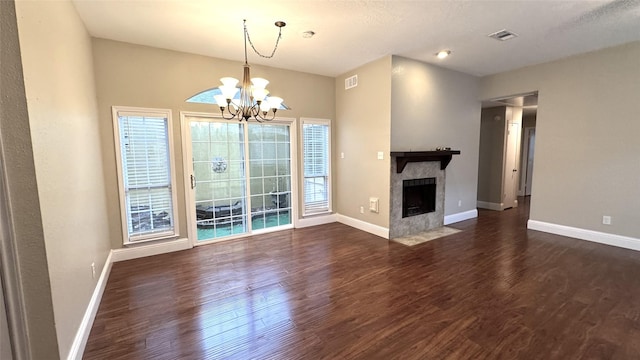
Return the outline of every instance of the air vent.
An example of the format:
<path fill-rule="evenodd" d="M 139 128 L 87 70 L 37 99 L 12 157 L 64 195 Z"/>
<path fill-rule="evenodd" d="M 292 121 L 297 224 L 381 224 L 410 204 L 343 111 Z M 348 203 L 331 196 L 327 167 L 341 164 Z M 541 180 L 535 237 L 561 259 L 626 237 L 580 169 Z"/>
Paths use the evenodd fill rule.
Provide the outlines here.
<path fill-rule="evenodd" d="M 490 37 L 500 41 L 504 41 L 512 39 L 518 36 L 518 35 L 508 30 L 504 29 L 497 32 L 487 35 Z"/>
<path fill-rule="evenodd" d="M 350 89 L 356 87 L 358 83 L 358 79 L 357 75 L 354 75 L 350 77 L 345 79 L 345 90 L 348 89 Z"/>

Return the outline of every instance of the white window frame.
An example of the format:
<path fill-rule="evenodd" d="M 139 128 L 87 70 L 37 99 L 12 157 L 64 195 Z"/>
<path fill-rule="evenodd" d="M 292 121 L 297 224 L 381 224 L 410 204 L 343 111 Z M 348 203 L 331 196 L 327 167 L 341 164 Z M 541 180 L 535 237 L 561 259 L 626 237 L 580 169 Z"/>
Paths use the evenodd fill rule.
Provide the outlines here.
<path fill-rule="evenodd" d="M 301 163 L 300 178 L 302 186 L 300 193 L 302 206 L 301 211 L 303 217 L 321 215 L 332 213 L 332 161 L 332 137 L 331 120 L 327 119 L 309 118 L 300 118 L 301 123 L 300 128 Z M 324 125 L 328 127 L 327 136 L 327 185 L 328 208 L 323 211 L 308 212 L 306 207 L 305 196 L 305 184 L 304 163 L 305 159 L 304 148 L 304 125 Z"/>
<path fill-rule="evenodd" d="M 178 210 L 176 178 L 175 169 L 175 158 L 173 132 L 172 111 L 168 109 L 142 108 L 136 107 L 116 106 L 112 106 L 112 115 L 114 135 L 114 141 L 116 157 L 116 163 L 118 178 L 119 197 L 122 228 L 123 244 L 128 245 L 137 244 L 155 240 L 172 239 L 179 237 Z M 126 114 L 139 116 L 162 117 L 167 119 L 168 154 L 171 186 L 172 215 L 173 229 L 155 233 L 136 236 L 131 237 L 129 234 L 124 183 L 124 172 L 122 162 L 122 157 L 120 137 L 119 115 L 124 115 Z"/>

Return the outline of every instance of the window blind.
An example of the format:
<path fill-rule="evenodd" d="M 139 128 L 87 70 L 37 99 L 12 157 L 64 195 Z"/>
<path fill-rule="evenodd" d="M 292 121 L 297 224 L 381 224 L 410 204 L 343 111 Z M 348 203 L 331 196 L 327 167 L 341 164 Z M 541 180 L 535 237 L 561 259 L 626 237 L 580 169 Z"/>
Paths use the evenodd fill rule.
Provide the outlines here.
<path fill-rule="evenodd" d="M 330 197 L 329 162 L 329 125 L 325 124 L 307 123 L 303 123 L 303 154 L 304 180 L 303 185 L 304 207 L 304 214 L 306 215 L 330 211 L 329 204 Z"/>
<path fill-rule="evenodd" d="M 168 125 L 168 119 L 163 116 L 151 116 L 126 113 L 118 113 L 121 160 L 129 241 L 134 241 L 166 233 L 174 233 L 172 190 Z"/>

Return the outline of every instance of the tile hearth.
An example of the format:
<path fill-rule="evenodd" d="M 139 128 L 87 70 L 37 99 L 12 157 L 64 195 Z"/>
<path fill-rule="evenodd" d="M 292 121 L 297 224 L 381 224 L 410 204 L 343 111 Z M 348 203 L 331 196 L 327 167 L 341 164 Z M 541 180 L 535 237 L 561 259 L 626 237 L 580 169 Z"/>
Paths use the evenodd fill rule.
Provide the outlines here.
<path fill-rule="evenodd" d="M 443 237 L 457 233 L 463 231 L 460 230 L 444 226 L 426 231 L 415 234 L 397 238 L 390 240 L 408 246 L 414 246 L 420 244 Z"/>

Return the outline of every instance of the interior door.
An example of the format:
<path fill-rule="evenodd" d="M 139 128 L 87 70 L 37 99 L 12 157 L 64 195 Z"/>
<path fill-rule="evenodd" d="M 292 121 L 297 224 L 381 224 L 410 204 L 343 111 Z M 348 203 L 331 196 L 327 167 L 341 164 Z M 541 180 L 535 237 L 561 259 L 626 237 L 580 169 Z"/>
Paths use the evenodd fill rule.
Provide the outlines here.
<path fill-rule="evenodd" d="M 506 143 L 505 156 L 504 175 L 503 198 L 503 207 L 505 208 L 517 207 L 518 170 L 518 152 L 520 133 L 520 123 L 509 121 L 507 126 Z"/>

